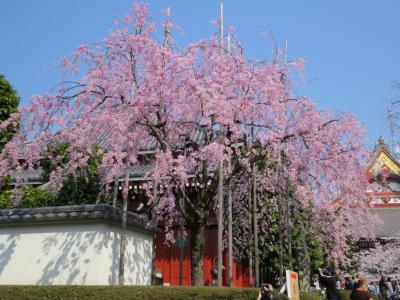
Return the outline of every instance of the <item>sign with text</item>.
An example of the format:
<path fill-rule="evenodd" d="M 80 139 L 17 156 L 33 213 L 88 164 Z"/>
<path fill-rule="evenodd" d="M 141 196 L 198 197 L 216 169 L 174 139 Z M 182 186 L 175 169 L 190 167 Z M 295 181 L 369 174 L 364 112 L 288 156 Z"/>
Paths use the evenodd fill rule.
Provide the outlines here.
<path fill-rule="evenodd" d="M 300 300 L 300 296 L 299 283 L 298 273 L 295 272 L 290 270 L 286 270 L 286 282 L 287 288 L 288 298 L 292 300 Z"/>

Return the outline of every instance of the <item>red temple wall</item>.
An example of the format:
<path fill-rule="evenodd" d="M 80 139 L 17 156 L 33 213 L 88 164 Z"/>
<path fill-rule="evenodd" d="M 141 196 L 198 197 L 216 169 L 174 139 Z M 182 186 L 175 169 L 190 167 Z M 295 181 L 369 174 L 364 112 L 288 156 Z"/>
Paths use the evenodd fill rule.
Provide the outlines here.
<path fill-rule="evenodd" d="M 172 244 L 169 245 L 165 244 L 165 232 L 159 232 L 156 237 L 156 260 L 155 264 L 157 269 L 162 273 L 164 283 L 168 283 L 172 285 L 179 285 L 180 252 L 179 246 Z M 205 230 L 205 244 L 203 264 L 204 275 L 204 285 L 211 285 L 211 268 L 213 263 L 217 258 L 217 228 L 210 227 Z M 248 287 L 249 285 L 248 266 L 245 266 L 234 261 L 233 266 L 233 278 L 235 287 Z M 189 242 L 184 246 L 183 257 L 183 268 L 182 285 L 191 285 L 190 266 L 191 266 L 190 251 L 190 244 Z M 223 265 L 225 268 L 223 271 L 223 285 L 229 285 L 228 270 L 228 252 L 224 250 Z M 188 241 L 190 241 L 190 232 L 188 232 Z"/>

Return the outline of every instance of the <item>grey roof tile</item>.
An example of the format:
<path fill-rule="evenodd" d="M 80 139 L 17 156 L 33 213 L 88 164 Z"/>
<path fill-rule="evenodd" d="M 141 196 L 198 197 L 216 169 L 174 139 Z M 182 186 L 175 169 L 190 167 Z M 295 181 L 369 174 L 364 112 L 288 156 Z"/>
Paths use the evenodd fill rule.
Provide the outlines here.
<path fill-rule="evenodd" d="M 78 222 L 103 221 L 119 225 L 121 222 L 121 210 L 105 204 L 82 205 L 64 206 L 53 207 L 31 208 L 6 209 L 0 210 L 0 226 L 6 226 L 10 224 L 29 223 L 64 222 L 74 220 Z M 146 216 L 137 214 L 131 212 L 127 212 L 127 225 L 147 231 L 158 231 L 155 227 L 151 226 Z"/>
<path fill-rule="evenodd" d="M 376 225 L 374 229 L 376 237 L 381 238 L 389 238 L 400 237 L 400 208 L 395 207 L 391 208 L 369 208 L 368 211 L 374 216 L 378 217 L 381 222 L 380 224 Z"/>

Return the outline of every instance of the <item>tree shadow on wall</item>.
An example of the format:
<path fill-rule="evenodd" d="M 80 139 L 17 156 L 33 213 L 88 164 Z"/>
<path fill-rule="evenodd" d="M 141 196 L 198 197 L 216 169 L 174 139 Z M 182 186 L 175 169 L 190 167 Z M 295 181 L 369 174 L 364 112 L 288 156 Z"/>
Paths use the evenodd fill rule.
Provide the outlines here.
<path fill-rule="evenodd" d="M 151 284 L 151 276 L 152 264 L 152 244 L 145 242 L 140 238 L 136 237 L 132 237 L 127 240 L 129 244 L 127 254 L 126 265 L 126 269 L 129 269 L 128 275 L 125 280 L 126 284 L 134 283 L 135 284 Z"/>
<path fill-rule="evenodd" d="M 89 223 L 85 225 L 79 224 L 56 226 L 31 226 L 18 228 L 18 232 L 12 233 L 8 232 L 9 236 L 6 241 L 0 243 L 0 276 L 7 271 L 15 259 L 23 260 L 22 268 L 11 272 L 20 276 L 19 281 L 29 284 L 47 285 L 58 284 L 118 284 L 120 230 L 119 226 L 111 226 L 104 224 L 97 224 L 92 227 Z M 134 234 L 128 234 L 127 243 L 126 269 L 125 284 L 151 284 L 151 256 L 152 246 L 151 241 L 143 242 L 143 238 L 149 239 L 148 235 Z M 30 249 L 25 249 L 23 257 L 15 258 L 17 247 L 26 247 L 27 240 L 21 240 L 26 234 L 36 241 Z M 103 273 L 106 278 L 101 278 Z M 40 244 L 37 243 L 39 238 Z"/>
<path fill-rule="evenodd" d="M 0 275 L 2 275 L 2 273 L 7 265 L 11 260 L 13 254 L 14 254 L 17 243 L 19 239 L 20 238 L 18 234 L 14 235 L 10 235 L 7 239 L 5 243 L 0 243 Z"/>
<path fill-rule="evenodd" d="M 54 235 L 45 239 L 42 248 L 42 256 L 47 257 L 55 253 L 57 254 L 42 267 L 42 275 L 36 284 L 46 285 L 53 284 L 85 284 L 87 280 L 87 276 L 88 270 L 92 268 L 94 261 L 90 255 L 94 250 L 98 255 L 103 247 L 104 241 L 101 237 L 103 234 L 97 231 L 80 232 L 70 228 L 66 229 L 58 228 L 54 231 Z M 42 259 L 39 258 L 36 263 L 40 264 Z M 90 252 L 88 252 L 90 247 Z"/>
<path fill-rule="evenodd" d="M 126 243 L 125 275 L 124 282 L 126 284 L 142 285 L 151 284 L 152 258 L 152 244 L 142 240 L 150 238 L 146 235 L 135 233 L 135 237 L 128 233 Z M 119 266 L 120 229 L 115 226 L 116 231 L 109 230 L 107 237 L 107 245 L 112 247 L 110 257 L 111 264 L 109 271 L 108 283 L 113 285 L 118 284 Z"/>

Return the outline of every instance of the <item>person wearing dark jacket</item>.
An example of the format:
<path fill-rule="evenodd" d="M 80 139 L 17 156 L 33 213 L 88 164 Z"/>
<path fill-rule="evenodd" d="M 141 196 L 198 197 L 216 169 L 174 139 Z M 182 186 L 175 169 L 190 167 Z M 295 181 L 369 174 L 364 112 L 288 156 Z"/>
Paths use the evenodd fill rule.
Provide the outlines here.
<path fill-rule="evenodd" d="M 258 295 L 257 300 L 277 300 L 273 293 L 273 288 L 271 284 L 262 284 Z"/>
<path fill-rule="evenodd" d="M 380 299 L 385 300 L 389 299 L 388 292 L 389 294 L 389 288 L 386 281 L 384 277 L 382 275 L 380 282 L 379 280 L 379 285 Z"/>
<path fill-rule="evenodd" d="M 321 269 L 318 269 L 319 273 L 319 279 L 320 285 L 326 288 L 326 296 L 327 300 L 341 300 L 343 299 L 339 291 L 336 286 L 337 280 L 336 276 L 329 276 L 329 274 L 324 274 Z"/>

